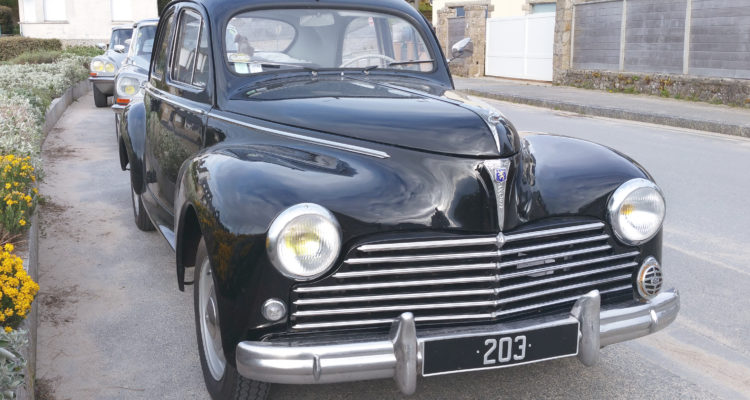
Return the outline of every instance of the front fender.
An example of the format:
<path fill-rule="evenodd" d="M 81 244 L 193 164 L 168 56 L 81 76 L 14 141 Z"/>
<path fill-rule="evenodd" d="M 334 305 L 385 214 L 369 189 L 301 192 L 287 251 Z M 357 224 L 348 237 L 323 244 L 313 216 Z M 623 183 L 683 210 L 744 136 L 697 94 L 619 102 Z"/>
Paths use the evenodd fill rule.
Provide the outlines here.
<path fill-rule="evenodd" d="M 131 177 L 133 188 L 137 194 L 142 194 L 144 190 L 144 168 L 143 168 L 146 134 L 146 112 L 142 97 L 137 95 L 130 103 L 124 111 L 120 123 L 121 139 L 126 151 L 128 164 L 130 165 Z"/>
<path fill-rule="evenodd" d="M 636 178 L 643 178 L 653 180 L 643 167 L 631 159 L 607 147 L 583 140 L 553 135 L 527 135 L 522 141 L 521 152 L 514 157 L 509 185 L 508 204 L 506 211 L 506 230 L 534 221 L 549 217 L 586 216 L 606 220 L 607 214 L 606 206 L 610 195 L 625 181 Z"/>

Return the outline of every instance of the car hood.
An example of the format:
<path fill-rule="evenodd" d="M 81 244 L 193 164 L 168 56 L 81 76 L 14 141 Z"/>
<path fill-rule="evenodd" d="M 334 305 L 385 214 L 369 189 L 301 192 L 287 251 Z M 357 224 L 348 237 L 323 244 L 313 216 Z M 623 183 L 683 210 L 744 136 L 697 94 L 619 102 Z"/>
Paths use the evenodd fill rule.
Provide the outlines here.
<path fill-rule="evenodd" d="M 273 122 L 373 142 L 430 152 L 482 158 L 506 157 L 518 152 L 518 139 L 514 128 L 499 112 L 466 96 L 435 85 L 378 78 L 365 79 L 345 77 L 277 81 L 235 92 L 225 106 L 228 111 Z"/>

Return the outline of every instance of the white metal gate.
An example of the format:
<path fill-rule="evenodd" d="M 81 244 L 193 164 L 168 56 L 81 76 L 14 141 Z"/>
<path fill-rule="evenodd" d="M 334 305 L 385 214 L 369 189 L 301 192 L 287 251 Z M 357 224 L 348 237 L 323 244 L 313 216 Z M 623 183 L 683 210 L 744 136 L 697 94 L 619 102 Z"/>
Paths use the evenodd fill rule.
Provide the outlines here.
<path fill-rule="evenodd" d="M 493 18 L 487 20 L 486 54 L 485 75 L 493 76 L 546 81 L 552 81 L 553 75 L 553 60 L 555 17 L 555 13 L 542 13 L 518 17 Z"/>

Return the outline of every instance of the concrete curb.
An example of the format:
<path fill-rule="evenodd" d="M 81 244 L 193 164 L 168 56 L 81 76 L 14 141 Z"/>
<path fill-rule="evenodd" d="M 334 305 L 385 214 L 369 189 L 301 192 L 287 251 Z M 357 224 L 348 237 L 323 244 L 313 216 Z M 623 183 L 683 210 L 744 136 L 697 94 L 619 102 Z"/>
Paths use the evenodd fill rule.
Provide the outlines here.
<path fill-rule="evenodd" d="M 31 310 L 23 324 L 23 328 L 29 332 L 29 346 L 24 352 L 27 362 L 25 377 L 25 387 L 21 387 L 17 392 L 17 400 L 34 400 L 35 396 L 36 364 L 37 328 L 38 320 L 38 301 L 33 301 Z M 48 108 L 43 129 L 45 140 L 47 135 L 54 127 L 72 102 L 83 96 L 91 90 L 91 84 L 86 80 L 78 83 L 66 90 L 62 96 L 53 100 Z M 29 274 L 35 282 L 39 282 L 38 277 L 39 273 L 38 268 L 39 240 L 40 226 L 37 207 L 31 219 L 27 238 L 28 252 L 23 258 Z"/>
<path fill-rule="evenodd" d="M 670 116 L 601 106 L 584 105 L 562 101 L 520 96 L 507 94 L 496 94 L 470 89 L 460 89 L 459 91 L 473 95 L 503 101 L 511 102 L 588 115 L 658 124 L 683 128 L 699 130 L 750 138 L 750 124 L 734 124 L 717 121 L 713 121 Z"/>

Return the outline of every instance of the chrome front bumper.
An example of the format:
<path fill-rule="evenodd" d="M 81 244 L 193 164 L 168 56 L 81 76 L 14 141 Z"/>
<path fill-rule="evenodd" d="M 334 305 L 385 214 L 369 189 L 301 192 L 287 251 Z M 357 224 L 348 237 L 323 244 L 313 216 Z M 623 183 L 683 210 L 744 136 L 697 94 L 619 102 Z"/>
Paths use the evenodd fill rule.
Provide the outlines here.
<path fill-rule="evenodd" d="M 578 359 L 586 365 L 594 365 L 598 360 L 600 347 L 644 336 L 662 329 L 674 321 L 680 308 L 679 293 L 675 288 L 660 294 L 649 302 L 601 309 L 599 291 L 593 291 L 580 298 L 571 309 L 570 315 L 477 328 L 458 328 L 417 334 L 412 313 L 403 313 L 393 324 L 388 339 L 372 341 L 334 344 L 297 345 L 287 342 L 240 342 L 236 349 L 236 360 L 238 372 L 246 378 L 266 382 L 288 384 L 308 384 L 341 382 L 374 379 L 393 378 L 404 395 L 416 391 L 416 380 L 421 368 L 424 340 L 433 337 L 457 336 L 481 333 L 494 334 L 513 329 L 535 329 L 561 320 L 574 319 L 580 322 Z"/>
<path fill-rule="evenodd" d="M 89 82 L 96 85 L 99 91 L 110 96 L 114 94 L 114 84 L 115 76 L 98 76 L 96 77 L 89 77 Z"/>

